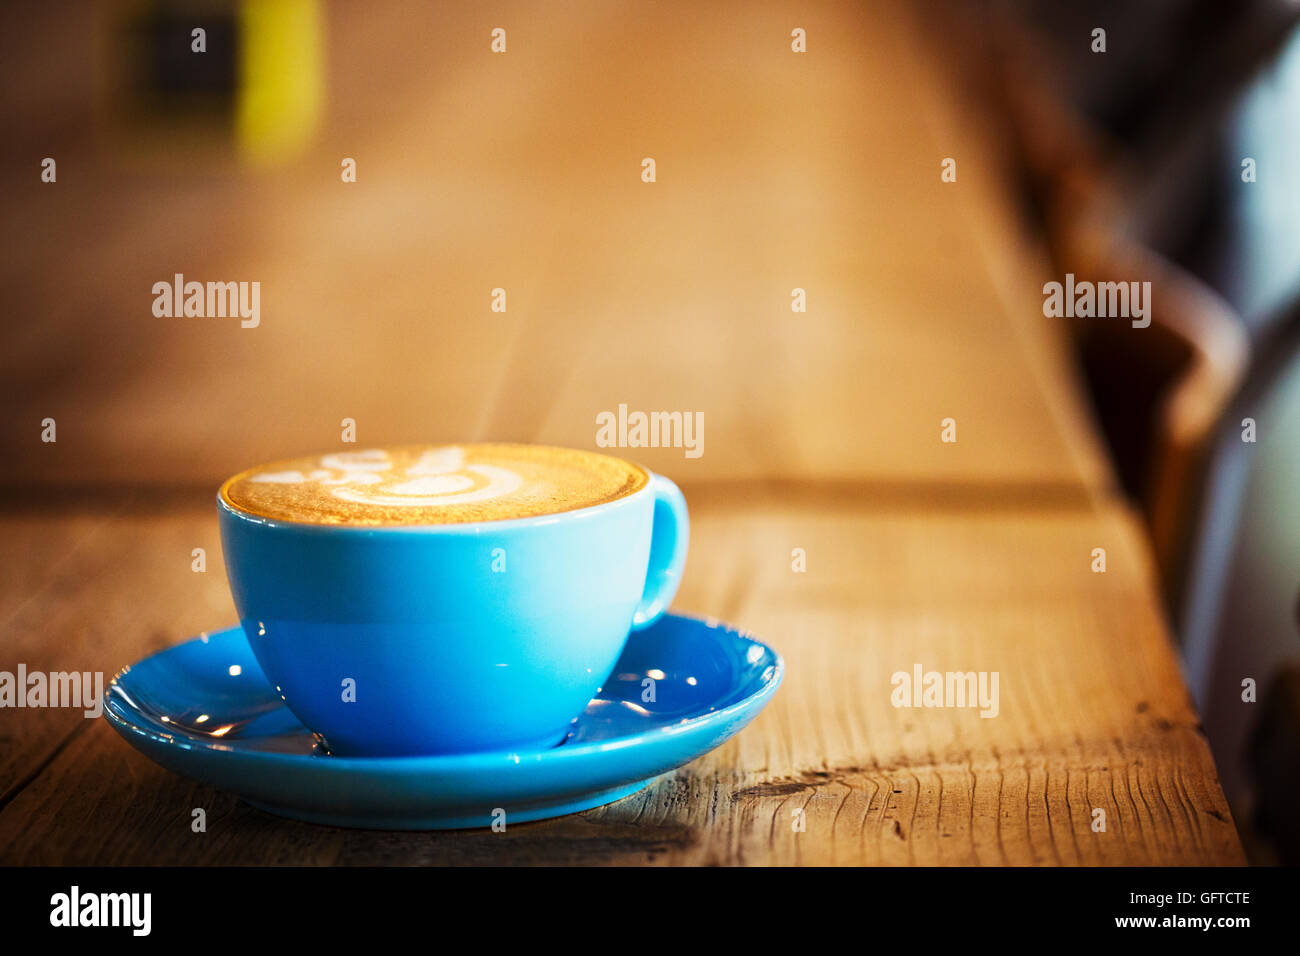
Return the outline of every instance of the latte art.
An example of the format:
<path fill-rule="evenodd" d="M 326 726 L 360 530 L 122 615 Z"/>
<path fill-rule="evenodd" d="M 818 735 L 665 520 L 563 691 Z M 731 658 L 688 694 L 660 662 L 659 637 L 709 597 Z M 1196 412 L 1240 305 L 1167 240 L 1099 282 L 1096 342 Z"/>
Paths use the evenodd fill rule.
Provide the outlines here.
<path fill-rule="evenodd" d="M 318 524 L 394 525 L 460 523 L 536 516 L 594 506 L 634 493 L 648 483 L 647 473 L 636 465 L 602 454 L 544 446 L 483 444 L 458 446 L 416 446 L 337 453 L 270 464 L 241 473 L 225 483 L 220 494 L 230 506 L 261 517 Z"/>

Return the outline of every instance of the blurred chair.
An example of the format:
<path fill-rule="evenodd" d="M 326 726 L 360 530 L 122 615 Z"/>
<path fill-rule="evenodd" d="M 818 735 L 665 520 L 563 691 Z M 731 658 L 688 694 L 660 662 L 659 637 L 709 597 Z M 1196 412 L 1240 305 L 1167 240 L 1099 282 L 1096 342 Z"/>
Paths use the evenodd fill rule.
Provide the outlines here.
<path fill-rule="evenodd" d="M 1107 4 L 1086 10 L 1028 0 L 1010 4 L 1011 18 L 993 31 L 1001 40 L 1002 90 L 1020 141 L 1025 174 L 1058 271 L 1091 280 L 1151 280 L 1153 325 L 1141 330 L 1110 319 L 1077 320 L 1073 327 L 1088 385 L 1121 482 L 1146 515 L 1167 601 L 1181 639 L 1187 679 L 1240 823 L 1258 815 L 1282 860 L 1300 860 L 1294 805 L 1300 789 L 1300 683 L 1293 615 L 1300 572 L 1300 238 L 1300 190 L 1291 177 L 1300 111 L 1300 5 L 1269 0 L 1213 9 L 1205 3 Z M 1106 57 L 1087 51 L 1088 24 L 1109 28 Z M 1253 183 L 1241 179 L 1242 157 L 1257 159 L 1262 175 Z M 1257 441 L 1243 441 L 1246 418 L 1253 419 Z"/>
<path fill-rule="evenodd" d="M 1075 331 L 1081 361 L 1099 419 L 1114 453 L 1122 485 L 1144 511 L 1167 602 L 1176 608 L 1184 585 L 1191 527 L 1200 506 L 1203 478 L 1213 437 L 1245 375 L 1250 347 L 1242 321 L 1224 299 L 1202 281 L 1127 233 L 1121 220 L 1100 218 L 1085 202 L 1072 214 L 1066 198 L 1067 207 L 1054 212 L 1064 253 L 1063 268 L 1091 281 L 1151 281 L 1151 326 L 1137 330 L 1121 319 L 1075 320 Z M 1090 201 L 1108 207 L 1115 201 L 1104 189 Z"/>
<path fill-rule="evenodd" d="M 1057 270 L 1092 282 L 1136 280 L 1152 282 L 1152 325 L 1142 330 L 1116 319 L 1076 319 L 1072 328 L 1098 420 L 1112 452 L 1120 483 L 1145 512 L 1168 603 L 1176 607 L 1184 579 L 1189 530 L 1197 509 L 1209 442 L 1244 374 L 1250 348 L 1241 319 L 1220 294 L 1143 241 L 1144 224 L 1134 218 L 1135 176 L 1126 166 L 1124 149 L 1051 92 L 1042 43 L 1014 24 L 1002 32 L 1010 46 L 1002 57 L 1004 94 L 1022 144 L 1023 157 Z"/>

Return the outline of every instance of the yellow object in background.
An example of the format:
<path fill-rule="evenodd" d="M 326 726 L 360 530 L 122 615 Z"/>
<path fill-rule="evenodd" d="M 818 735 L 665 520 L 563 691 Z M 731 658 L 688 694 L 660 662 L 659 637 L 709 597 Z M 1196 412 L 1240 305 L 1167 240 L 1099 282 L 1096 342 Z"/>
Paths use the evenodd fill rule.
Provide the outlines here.
<path fill-rule="evenodd" d="M 320 9 L 316 0 L 241 0 L 238 16 L 241 49 L 235 127 L 241 158 L 255 165 L 271 164 L 292 155 L 308 143 L 320 121 L 323 99 L 323 44 Z"/>
<path fill-rule="evenodd" d="M 307 146 L 319 127 L 324 112 L 325 18 L 318 0 L 134 0 L 121 9 L 118 28 L 110 34 L 106 62 L 110 66 L 100 106 L 115 157 L 187 168 L 233 162 L 263 168 L 291 159 Z"/>

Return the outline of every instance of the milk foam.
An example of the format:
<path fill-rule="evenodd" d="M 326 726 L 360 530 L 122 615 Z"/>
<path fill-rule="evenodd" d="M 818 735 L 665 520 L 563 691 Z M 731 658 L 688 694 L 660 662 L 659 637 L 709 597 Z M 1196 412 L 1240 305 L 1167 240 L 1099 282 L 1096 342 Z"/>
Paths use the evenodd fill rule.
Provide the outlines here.
<path fill-rule="evenodd" d="M 423 446 L 335 453 L 267 466 L 238 475 L 223 486 L 222 497 L 237 508 L 268 517 L 315 523 L 364 524 L 452 523 L 532 516 L 594 505 L 638 491 L 649 480 L 643 469 L 619 459 L 591 452 L 523 445 Z"/>
<path fill-rule="evenodd" d="M 359 504 L 372 504 L 396 507 L 435 507 L 489 500 L 516 491 L 522 483 L 521 477 L 509 469 L 493 465 L 465 463 L 463 450 L 459 448 L 427 449 L 413 464 L 406 467 L 395 466 L 386 452 L 376 451 L 322 456 L 321 464 L 327 467 L 305 474 L 299 471 L 277 472 L 251 476 L 252 483 L 305 484 L 313 481 L 330 488 L 329 493 L 341 500 Z M 334 478 L 335 471 L 343 473 Z"/>

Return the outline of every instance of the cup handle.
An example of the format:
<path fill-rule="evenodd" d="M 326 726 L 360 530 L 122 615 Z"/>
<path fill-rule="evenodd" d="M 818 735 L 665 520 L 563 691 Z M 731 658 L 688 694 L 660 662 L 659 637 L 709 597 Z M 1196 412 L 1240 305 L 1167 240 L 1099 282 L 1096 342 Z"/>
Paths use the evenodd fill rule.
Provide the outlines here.
<path fill-rule="evenodd" d="M 678 589 L 689 543 L 689 518 L 685 499 L 677 485 L 663 476 L 651 474 L 652 492 L 654 499 L 652 538 L 646 582 L 642 597 L 633 616 L 632 630 L 641 630 L 651 625 L 662 616 L 671 603 Z"/>

